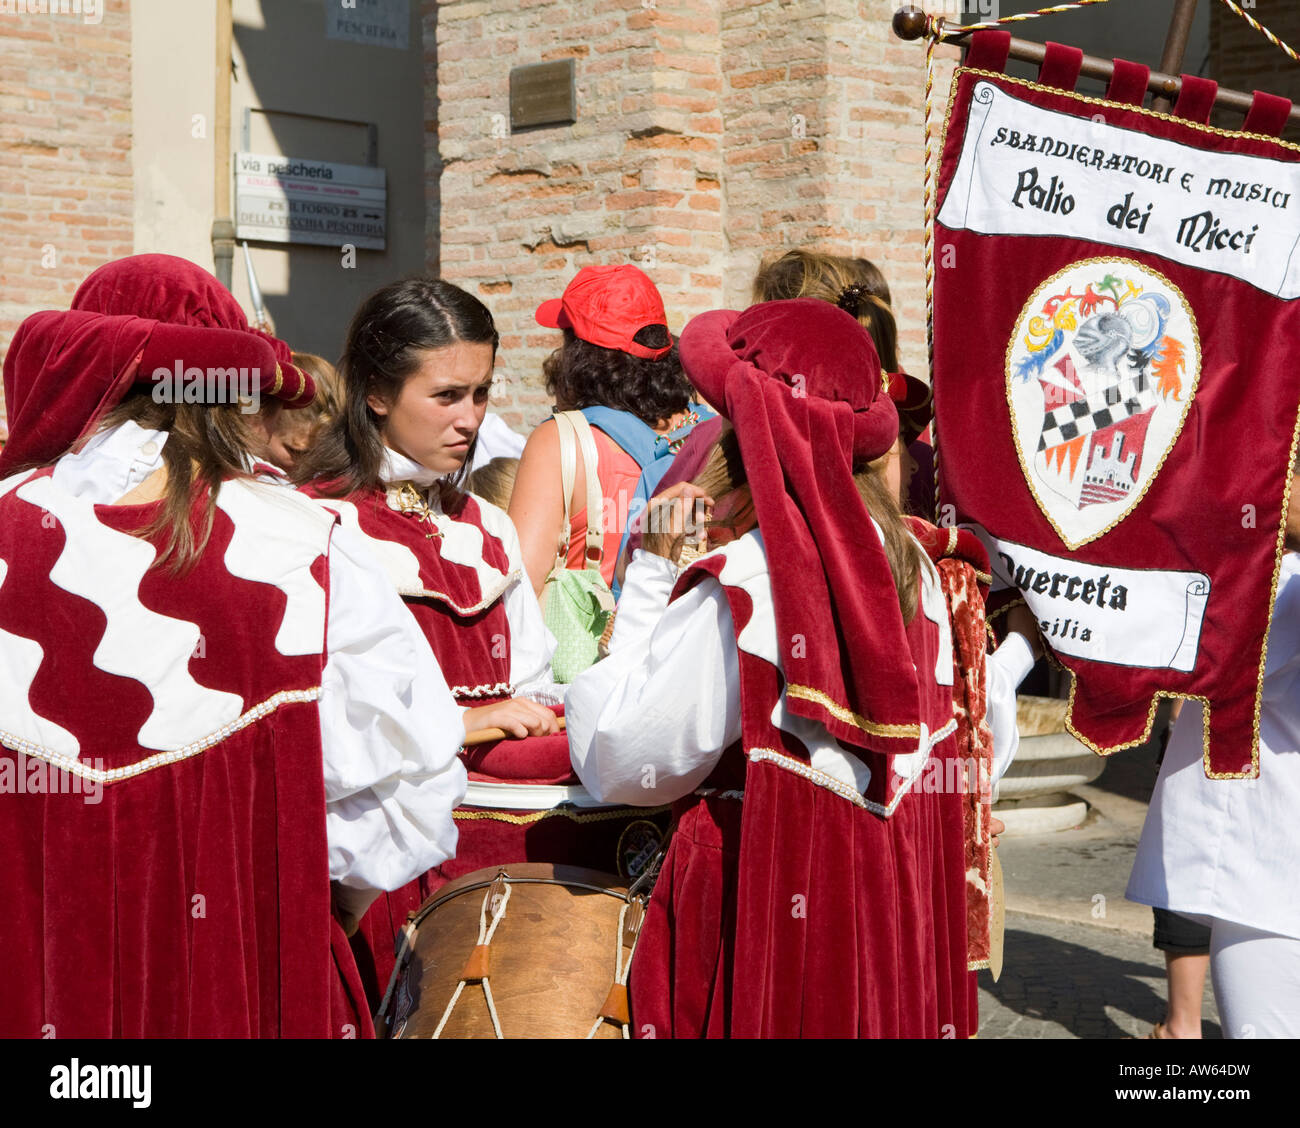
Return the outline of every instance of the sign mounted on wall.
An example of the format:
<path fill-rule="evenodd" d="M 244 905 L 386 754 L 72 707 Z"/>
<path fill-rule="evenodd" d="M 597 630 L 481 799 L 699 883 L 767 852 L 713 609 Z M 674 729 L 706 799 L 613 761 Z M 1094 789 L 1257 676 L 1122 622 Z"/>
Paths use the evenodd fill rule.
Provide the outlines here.
<path fill-rule="evenodd" d="M 513 67 L 509 76 L 510 124 L 512 131 L 524 129 L 576 123 L 575 67 L 573 57 L 554 61 Z"/>
<path fill-rule="evenodd" d="M 236 155 L 236 238 L 243 240 L 340 246 L 348 243 L 360 249 L 384 250 L 386 237 L 386 171 L 382 168 L 241 152 Z"/>
<path fill-rule="evenodd" d="M 410 11 L 409 0 L 352 0 L 346 3 L 342 0 L 325 0 L 326 37 L 363 44 L 405 49 L 409 46 Z"/>
<path fill-rule="evenodd" d="M 1067 725 L 1087 746 L 1104 755 L 1147 739 L 1159 696 L 1199 698 L 1206 706 L 1205 768 L 1212 777 L 1254 777 L 1258 771 L 1258 711 L 1273 593 L 1284 547 L 1283 522 L 1300 419 L 1300 149 L 1276 138 L 1290 104 L 1260 94 L 1241 132 L 1207 125 L 1215 84 L 1186 76 L 1174 116 L 1140 109 L 1147 68 L 1119 61 L 1106 99 L 1073 93 L 1082 53 L 1049 43 L 1038 83 L 1006 77 L 1007 33 L 979 32 L 954 80 L 939 177 L 935 251 L 934 393 L 942 517 L 970 527 L 990 551 L 994 594 L 1028 605 L 1054 658 L 1073 675 Z"/>

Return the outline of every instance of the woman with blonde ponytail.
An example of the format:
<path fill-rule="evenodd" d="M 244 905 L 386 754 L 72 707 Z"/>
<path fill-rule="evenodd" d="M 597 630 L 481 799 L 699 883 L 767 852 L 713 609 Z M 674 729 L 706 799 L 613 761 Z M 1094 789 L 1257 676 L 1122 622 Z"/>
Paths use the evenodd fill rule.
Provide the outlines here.
<path fill-rule="evenodd" d="M 680 349 L 687 376 L 728 421 L 685 496 L 661 500 L 629 569 L 608 658 L 575 679 L 567 698 L 571 755 L 585 786 L 604 801 L 646 805 L 673 802 L 677 823 L 642 929 L 631 981 L 633 1029 L 643 1036 L 926 1037 L 973 1034 L 977 1021 L 969 988 L 963 795 L 941 785 L 956 757 L 952 641 L 939 575 L 902 522 L 887 454 L 897 441 L 898 420 L 871 337 L 855 319 L 829 303 L 805 298 L 703 314 L 683 330 Z M 713 498 L 708 552 L 677 575 L 686 506 Z"/>

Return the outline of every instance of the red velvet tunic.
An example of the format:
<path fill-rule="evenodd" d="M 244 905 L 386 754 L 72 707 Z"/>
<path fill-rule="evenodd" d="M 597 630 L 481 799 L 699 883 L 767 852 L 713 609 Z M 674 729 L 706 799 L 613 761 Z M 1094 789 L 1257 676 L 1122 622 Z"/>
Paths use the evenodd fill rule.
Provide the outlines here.
<path fill-rule="evenodd" d="M 967 1037 L 975 1027 L 967 962 L 963 796 L 934 785 L 955 755 L 952 685 L 940 684 L 934 673 L 943 646 L 940 625 L 920 611 L 906 630 L 910 654 L 892 659 L 914 662 L 921 678 L 924 733 L 918 753 L 890 758 L 856 749 L 852 752 L 871 772 L 861 791 L 812 766 L 810 749 L 792 730 L 787 714 L 773 718 L 786 689 L 778 666 L 749 649 L 741 637 L 759 601 L 772 599 L 765 569 L 727 568 L 728 549 L 688 569 L 676 594 L 709 576 L 719 577 L 735 624 L 741 676 L 741 741 L 727 750 L 705 785 L 712 794 L 690 796 L 676 804 L 677 827 L 652 899 L 631 972 L 633 1030 L 638 1037 L 760 1036 L 777 1037 Z"/>
<path fill-rule="evenodd" d="M 511 679 L 511 629 L 505 606 L 506 593 L 515 583 L 527 583 L 513 526 L 503 511 L 466 494 L 449 513 L 434 505 L 427 515 L 414 497 L 395 487 L 358 492 L 343 500 L 321 499 L 321 504 L 338 513 L 344 524 L 365 537 L 420 625 L 460 706 L 483 706 L 515 695 Z M 645 812 L 630 808 L 624 817 L 610 817 L 610 812 L 475 808 L 455 812 L 460 835 L 456 857 L 393 892 L 382 894 L 364 917 L 351 942 L 372 1008 L 377 1008 L 392 976 L 395 944 L 408 915 L 449 880 L 487 866 L 527 861 L 572 864 L 610 872 L 617 870 L 621 835 L 629 823 L 647 818 Z M 570 761 L 566 735 L 502 741 L 462 751 L 471 782 L 577 785 Z"/>
<path fill-rule="evenodd" d="M 24 786 L 0 792 L 0 947 L 6 963 L 0 1001 L 0 1034 L 31 1037 L 362 1036 L 372 1032 L 350 950 L 331 914 L 321 741 L 317 704 L 324 665 L 328 546 L 332 521 L 289 496 L 276 506 L 243 481 L 223 485 L 210 540 L 195 569 L 180 578 L 150 566 L 155 550 L 127 531 L 149 522 L 157 506 L 97 506 L 53 489 L 50 469 L 8 480 L 0 493 L 0 768 Z"/>

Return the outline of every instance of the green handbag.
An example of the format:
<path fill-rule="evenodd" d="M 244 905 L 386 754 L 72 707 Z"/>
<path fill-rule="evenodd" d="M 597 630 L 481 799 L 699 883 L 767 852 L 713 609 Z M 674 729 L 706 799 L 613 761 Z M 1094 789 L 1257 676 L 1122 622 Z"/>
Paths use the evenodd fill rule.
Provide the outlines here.
<path fill-rule="evenodd" d="M 557 548 L 557 560 L 543 586 L 541 601 L 545 623 L 558 642 L 552 661 L 552 675 L 557 683 L 567 684 L 601 657 L 601 640 L 614 613 L 615 600 L 599 569 L 603 554 L 603 509 L 597 469 L 597 453 L 590 426 L 580 411 L 556 413 L 555 417 L 560 439 L 562 489 L 564 501 L 564 516 Z M 569 569 L 567 563 L 570 529 L 570 501 L 576 476 L 576 452 L 582 450 L 587 486 L 587 525 L 584 569 Z"/>

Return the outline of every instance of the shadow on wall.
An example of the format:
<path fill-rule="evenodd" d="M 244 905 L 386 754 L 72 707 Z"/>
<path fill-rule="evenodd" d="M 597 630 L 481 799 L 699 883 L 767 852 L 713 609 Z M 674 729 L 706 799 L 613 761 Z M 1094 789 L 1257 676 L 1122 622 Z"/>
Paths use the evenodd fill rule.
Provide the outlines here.
<path fill-rule="evenodd" d="M 431 67 L 426 76 L 421 0 L 411 0 L 407 47 L 403 49 L 326 37 L 326 5 L 337 0 L 285 3 L 280 0 L 235 0 L 234 40 L 244 65 L 233 74 L 232 147 L 241 149 L 245 104 L 269 112 L 254 115 L 251 150 L 267 147 L 268 133 L 275 149 L 287 156 L 355 164 L 365 164 L 365 128 L 332 124 L 320 118 L 377 124 L 376 163 L 387 172 L 386 248 L 382 251 L 357 249 L 348 268 L 340 245 L 250 243 L 266 306 L 278 334 L 294 348 L 337 359 L 351 315 L 365 295 L 397 278 L 437 268 L 436 230 L 426 250 L 426 213 L 438 214 L 439 167 L 427 167 L 424 142 L 426 112 L 436 112 L 436 77 Z M 244 255 L 237 246 L 234 267 L 234 286 L 242 301 L 246 293 Z M 260 5 L 261 17 L 248 18 L 255 5 Z"/>

